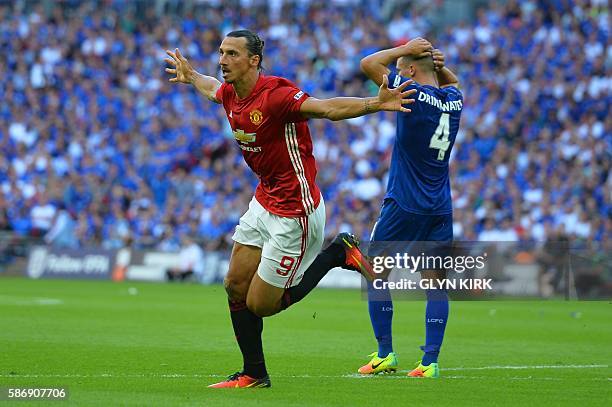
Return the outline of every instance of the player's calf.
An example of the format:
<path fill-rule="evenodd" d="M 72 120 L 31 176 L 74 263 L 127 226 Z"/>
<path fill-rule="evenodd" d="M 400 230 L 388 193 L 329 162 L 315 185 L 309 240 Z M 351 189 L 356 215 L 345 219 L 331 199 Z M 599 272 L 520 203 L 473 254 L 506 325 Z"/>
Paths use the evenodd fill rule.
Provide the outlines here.
<path fill-rule="evenodd" d="M 348 269 L 357 271 L 364 275 L 369 281 L 374 273 L 370 264 L 359 248 L 357 239 L 352 235 L 348 233 L 340 233 L 334 239 L 328 247 L 322 250 L 304 273 L 302 280 L 298 284 L 291 287 L 286 290 L 280 299 L 280 309 L 283 310 L 300 301 L 314 289 L 330 269 L 337 267 L 342 267 Z"/>
<path fill-rule="evenodd" d="M 265 317 L 273 315 L 277 313 L 281 310 L 281 298 L 285 292 L 284 288 L 276 287 L 264 281 L 260 276 L 256 274 L 251 281 L 246 300 L 247 307 L 256 315 L 260 317 Z"/>

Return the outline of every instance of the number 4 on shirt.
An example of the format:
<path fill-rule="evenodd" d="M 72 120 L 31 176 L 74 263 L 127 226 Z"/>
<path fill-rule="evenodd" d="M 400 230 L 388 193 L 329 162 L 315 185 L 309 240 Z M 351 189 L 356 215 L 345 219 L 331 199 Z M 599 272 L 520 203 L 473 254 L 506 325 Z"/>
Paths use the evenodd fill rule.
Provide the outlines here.
<path fill-rule="evenodd" d="M 437 160 L 444 160 L 445 154 L 448 149 L 450 145 L 449 136 L 450 129 L 449 118 L 449 113 L 442 113 L 439 122 L 438 126 L 435 131 L 430 141 L 429 147 L 435 149 L 439 150 Z"/>

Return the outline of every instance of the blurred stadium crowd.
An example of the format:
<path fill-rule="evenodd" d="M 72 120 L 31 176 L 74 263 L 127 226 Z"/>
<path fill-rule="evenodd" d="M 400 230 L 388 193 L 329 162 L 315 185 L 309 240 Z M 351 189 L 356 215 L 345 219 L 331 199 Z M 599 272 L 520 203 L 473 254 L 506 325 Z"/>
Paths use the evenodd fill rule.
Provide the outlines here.
<path fill-rule="evenodd" d="M 497 2 L 480 9 L 473 19 L 444 26 L 436 17 L 438 2 L 340 1 L 322 2 L 244 1 L 232 8 L 222 1 L 201 1 L 188 8 L 178 1 L 128 2 L 110 0 L 97 2 L 0 3 L 0 93 L 5 101 L 0 106 L 0 228 L 65 246 L 102 245 L 111 249 L 129 245 L 139 248 L 178 249 L 181 234 L 196 236 L 206 249 L 228 248 L 233 230 L 252 195 L 256 181 L 236 147 L 222 109 L 206 100 L 188 86 L 170 86 L 164 71 L 164 49 L 179 47 L 201 73 L 217 74 L 217 47 L 226 32 L 243 26 L 258 31 L 265 41 L 264 65 L 268 74 L 286 76 L 315 97 L 370 95 L 377 91 L 358 70 L 361 57 L 419 35 L 426 37 L 446 54 L 447 65 L 459 75 L 466 100 L 462 124 L 451 162 L 456 239 L 463 240 L 543 241 L 560 237 L 603 242 L 612 235 L 612 178 L 610 174 L 612 147 L 611 89 L 612 49 L 607 1 L 533 0 Z M 395 127 L 394 114 L 382 113 L 343 122 L 310 121 L 319 171 L 318 179 L 328 206 L 327 237 L 346 229 L 366 239 L 377 217 L 384 192 Z"/>

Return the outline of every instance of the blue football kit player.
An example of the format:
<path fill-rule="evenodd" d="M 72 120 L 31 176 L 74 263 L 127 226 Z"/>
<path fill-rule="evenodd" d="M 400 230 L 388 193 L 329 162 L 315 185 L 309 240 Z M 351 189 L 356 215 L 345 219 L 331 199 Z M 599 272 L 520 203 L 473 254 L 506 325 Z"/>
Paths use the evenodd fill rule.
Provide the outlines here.
<path fill-rule="evenodd" d="M 384 254 L 376 251 L 377 243 L 404 243 L 404 248 L 411 242 L 452 242 L 452 206 L 449 175 L 449 157 L 458 131 L 464 96 L 458 88 L 458 79 L 444 64 L 444 56 L 439 50 L 435 50 L 426 39 L 417 38 L 405 44 L 369 55 L 361 61 L 362 72 L 379 85 L 384 73 L 389 75 L 389 83 L 397 86 L 411 79 L 415 82 L 408 87 L 418 90 L 410 113 L 397 113 L 397 132 L 391 160 L 387 190 L 379 218 L 372 232 L 370 256 Z M 397 367 L 397 359 L 392 346 L 392 329 L 393 306 L 389 290 L 369 283 L 368 290 L 369 311 L 373 329 L 378 343 L 378 351 L 370 355 L 371 361 L 359 369 L 360 374 L 372 374 L 395 371 Z M 439 377 L 438 356 L 442 343 L 449 311 L 447 291 L 430 289 L 426 291 L 427 301 L 425 321 L 426 335 L 422 359 L 408 375 L 414 377 Z M 421 279 L 445 279 L 447 272 L 443 269 L 420 269 Z M 395 73 L 387 67 L 395 62 Z"/>

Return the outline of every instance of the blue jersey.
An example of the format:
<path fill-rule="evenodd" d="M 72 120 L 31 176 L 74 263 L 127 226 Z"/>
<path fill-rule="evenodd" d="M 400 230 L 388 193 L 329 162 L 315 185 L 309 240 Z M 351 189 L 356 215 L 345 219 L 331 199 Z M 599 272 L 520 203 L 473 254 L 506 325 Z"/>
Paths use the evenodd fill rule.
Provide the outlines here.
<path fill-rule="evenodd" d="M 393 198 L 404 211 L 418 214 L 433 215 L 448 214 L 452 213 L 452 206 L 449 175 L 449 158 L 458 130 L 463 104 L 463 94 L 455 87 L 436 88 L 435 86 L 415 84 L 407 86 L 418 91 L 412 96 L 416 101 L 409 106 L 411 113 L 397 113 L 397 133 L 393 149 L 386 198 Z M 408 79 L 393 73 L 389 75 L 389 82 L 395 88 Z"/>

